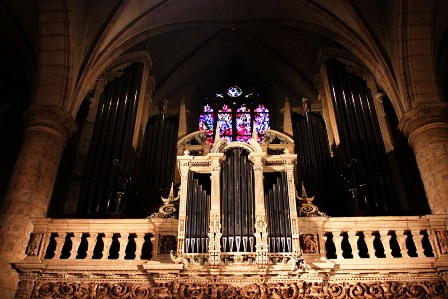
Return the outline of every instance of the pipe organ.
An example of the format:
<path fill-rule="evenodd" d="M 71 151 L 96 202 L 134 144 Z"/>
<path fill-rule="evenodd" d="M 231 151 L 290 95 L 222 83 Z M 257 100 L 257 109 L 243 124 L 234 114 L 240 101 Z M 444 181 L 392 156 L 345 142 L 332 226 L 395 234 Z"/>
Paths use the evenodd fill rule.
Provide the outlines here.
<path fill-rule="evenodd" d="M 235 147 L 226 152 L 226 160 L 222 163 L 221 176 L 221 204 L 222 244 L 222 252 L 254 252 L 254 229 L 253 225 L 254 213 L 254 195 L 253 172 L 252 165 L 248 157 L 248 152 L 242 148 Z"/>
<path fill-rule="evenodd" d="M 135 149 L 133 145 L 133 140 L 139 102 L 142 76 L 144 69 L 144 63 L 136 62 L 125 68 L 120 76 L 108 83 L 101 97 L 97 112 L 93 134 L 86 165 L 86 169 L 81 182 L 79 214 L 101 214 L 116 213 L 122 211 L 122 197 L 124 193 L 123 183 L 120 179 L 118 172 L 114 171 L 112 161 L 117 159 L 131 171 L 133 170 L 133 163 L 135 156 Z"/>
<path fill-rule="evenodd" d="M 202 151 L 202 155 L 192 156 L 188 148 L 188 136 L 182 139 L 182 145 L 185 150 L 183 156 L 177 156 L 181 176 L 177 257 L 172 255 L 173 262 L 199 263 L 212 266 L 225 265 L 252 264 L 262 268 L 280 262 L 293 268 L 297 266 L 301 254 L 299 244 L 294 178 L 295 154 L 291 152 L 294 147 L 294 140 L 279 132 L 267 129 L 263 145 L 258 144 L 257 136 L 253 136 L 249 143 L 231 142 L 217 138 L 210 151 Z M 200 140 L 197 132 L 191 133 L 191 139 Z M 275 139 L 277 144 L 270 144 Z"/>

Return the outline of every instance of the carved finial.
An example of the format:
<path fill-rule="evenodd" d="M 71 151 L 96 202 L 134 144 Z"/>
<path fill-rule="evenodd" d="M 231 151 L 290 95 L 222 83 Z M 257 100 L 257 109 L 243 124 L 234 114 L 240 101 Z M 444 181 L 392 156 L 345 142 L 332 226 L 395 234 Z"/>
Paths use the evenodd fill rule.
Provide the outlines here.
<path fill-rule="evenodd" d="M 174 201 L 175 197 L 174 196 L 174 183 L 172 182 L 169 195 L 168 194 L 168 198 L 161 197 L 162 201 L 165 203 L 169 203 L 173 201 Z"/>
<path fill-rule="evenodd" d="M 302 196 L 301 200 L 304 201 L 308 202 L 313 200 L 315 198 L 313 197 L 308 200 L 308 198 L 305 187 L 303 180 L 302 183 Z"/>
<path fill-rule="evenodd" d="M 302 98 L 303 108 L 304 114 L 311 112 L 311 108 L 310 106 L 309 99 L 305 98 Z"/>
<path fill-rule="evenodd" d="M 168 103 L 169 103 L 167 99 L 165 99 L 164 101 L 163 99 L 163 104 L 162 104 L 160 112 L 163 117 L 165 117 L 167 115 L 168 109 Z"/>

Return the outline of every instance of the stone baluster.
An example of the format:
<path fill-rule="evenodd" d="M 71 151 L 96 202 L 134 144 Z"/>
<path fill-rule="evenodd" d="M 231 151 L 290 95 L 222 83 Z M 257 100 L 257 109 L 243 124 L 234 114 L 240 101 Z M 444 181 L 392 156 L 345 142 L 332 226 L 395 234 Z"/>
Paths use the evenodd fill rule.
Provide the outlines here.
<path fill-rule="evenodd" d="M 145 235 L 144 233 L 137 233 L 136 236 L 135 241 L 136 247 L 135 256 L 135 260 L 141 260 L 142 251 L 143 245 L 145 241 L 144 239 Z"/>
<path fill-rule="evenodd" d="M 157 232 L 156 234 L 152 235 L 150 239 L 152 245 L 151 258 L 153 261 L 155 258 L 158 254 L 158 243 L 159 235 Z"/>
<path fill-rule="evenodd" d="M 88 237 L 86 238 L 88 245 L 87 251 L 86 254 L 87 254 L 86 257 L 87 259 L 91 259 L 93 256 L 93 252 L 97 241 L 98 233 L 90 233 Z"/>
<path fill-rule="evenodd" d="M 335 246 L 337 259 L 343 259 L 342 243 L 343 237 L 342 235 L 341 237 L 341 233 L 340 231 L 337 231 L 333 232 L 333 241 Z"/>
<path fill-rule="evenodd" d="M 320 239 L 320 246 L 321 256 L 325 258 L 327 257 L 327 255 L 326 246 L 325 246 L 328 239 L 327 235 L 323 234 L 320 234 L 321 238 Z"/>
<path fill-rule="evenodd" d="M 55 237 L 56 247 L 54 254 L 54 259 L 59 259 L 61 255 L 62 249 L 65 242 L 65 233 L 58 233 L 58 235 L 59 236 Z"/>
<path fill-rule="evenodd" d="M 374 243 L 375 237 L 372 233 L 372 231 L 364 231 L 364 238 L 366 245 L 368 249 L 369 258 L 377 258 L 377 255 L 376 257 L 375 252 Z"/>
<path fill-rule="evenodd" d="M 348 242 L 349 242 L 352 249 L 353 260 L 354 259 L 358 259 L 360 258 L 359 254 L 358 241 L 359 237 L 360 236 L 356 235 L 356 231 L 354 232 L 347 232 L 348 236 Z"/>
<path fill-rule="evenodd" d="M 404 233 L 400 235 L 397 234 L 397 241 L 399 245 L 402 257 L 406 258 L 410 257 L 409 256 L 406 244 L 407 235 L 405 235 Z"/>
<path fill-rule="evenodd" d="M 118 259 L 123 261 L 126 254 L 126 246 L 128 245 L 128 241 L 129 233 L 120 233 L 120 237 L 118 237 L 119 242 L 120 244 L 119 255 Z"/>
<path fill-rule="evenodd" d="M 72 243 L 72 248 L 70 254 L 69 259 L 76 259 L 78 249 L 81 242 L 82 233 L 77 232 L 79 233 L 74 233 L 74 235 L 71 239 Z"/>
<path fill-rule="evenodd" d="M 392 236 L 388 234 L 388 231 L 380 231 L 380 239 L 382 243 L 384 249 L 384 253 L 386 258 L 393 258 L 392 254 L 392 250 L 390 245 L 390 241 L 392 237 Z"/>
<path fill-rule="evenodd" d="M 413 230 L 411 231 L 415 246 L 418 257 L 425 257 L 424 250 L 422 243 L 424 236 L 420 234 L 420 230 L 416 229 L 418 230 Z"/>
<path fill-rule="evenodd" d="M 48 232 L 44 234 L 42 242 L 40 249 L 39 255 L 40 259 L 43 259 L 45 257 L 48 245 L 50 241 L 51 237 L 51 233 Z"/>
<path fill-rule="evenodd" d="M 105 235 L 103 239 L 103 242 L 104 246 L 102 255 L 101 259 L 103 260 L 108 259 L 109 255 L 110 245 L 111 247 L 112 241 L 113 233 L 105 233 Z"/>

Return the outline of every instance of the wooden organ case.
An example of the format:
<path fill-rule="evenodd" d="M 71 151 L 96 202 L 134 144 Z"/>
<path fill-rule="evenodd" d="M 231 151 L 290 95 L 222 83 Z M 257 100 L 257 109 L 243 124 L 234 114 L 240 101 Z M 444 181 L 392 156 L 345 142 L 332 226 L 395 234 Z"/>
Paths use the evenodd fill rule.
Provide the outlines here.
<path fill-rule="evenodd" d="M 273 130 L 267 130 L 264 141 L 259 145 L 257 136 L 252 136 L 248 143 L 232 142 L 217 138 L 210 150 L 203 131 L 199 131 L 186 136 L 178 142 L 178 151 L 185 154 L 177 157 L 179 171 L 181 175 L 177 253 L 172 255 L 172 260 L 177 263 L 183 263 L 186 268 L 198 267 L 206 272 L 210 271 L 230 275 L 237 273 L 247 275 L 283 271 L 291 271 L 296 269 L 301 260 L 294 179 L 294 170 L 296 159 L 293 140 L 284 134 Z"/>

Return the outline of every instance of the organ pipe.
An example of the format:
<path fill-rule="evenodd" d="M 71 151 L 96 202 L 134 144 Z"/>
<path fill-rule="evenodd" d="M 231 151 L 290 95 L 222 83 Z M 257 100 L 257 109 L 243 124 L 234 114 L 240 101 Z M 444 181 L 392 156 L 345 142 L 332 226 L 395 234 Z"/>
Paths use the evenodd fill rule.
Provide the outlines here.
<path fill-rule="evenodd" d="M 253 172 L 252 165 L 247 156 L 247 152 L 240 148 L 233 148 L 226 151 L 226 160 L 222 166 L 221 177 L 222 195 L 221 193 L 222 229 L 222 244 L 224 252 L 252 252 L 255 250 L 253 225 L 254 217 L 254 195 Z"/>
<path fill-rule="evenodd" d="M 133 63 L 123 71 L 123 75 L 108 83 L 101 97 L 97 114 L 91 143 L 87 159 L 87 166 L 81 182 L 80 205 L 78 213 L 83 214 L 106 214 L 114 212 L 125 212 L 125 207 L 118 206 L 124 189 L 123 183 L 120 179 L 117 171 L 113 168 L 112 161 L 117 159 L 131 171 L 133 167 L 134 151 L 132 144 L 143 70 L 143 63 Z"/>
<path fill-rule="evenodd" d="M 395 202 L 394 193 L 389 178 L 389 166 L 372 98 L 366 84 L 363 79 L 347 71 L 342 63 L 334 59 L 327 59 L 325 63 L 335 115 L 337 122 L 341 143 L 336 153 L 337 168 L 342 169 L 342 165 L 347 165 L 353 158 L 357 161 L 349 187 L 350 191 L 347 195 L 348 198 L 353 198 L 353 202 L 347 203 L 356 210 L 369 212 L 373 214 L 389 212 L 395 208 Z"/>
<path fill-rule="evenodd" d="M 210 191 L 209 187 L 202 184 L 202 179 L 192 172 L 190 172 L 188 177 L 187 196 L 187 215 L 185 227 L 185 232 L 184 253 L 206 253 L 208 246 L 208 228 L 210 205 Z"/>
<path fill-rule="evenodd" d="M 264 174 L 267 178 L 265 181 L 265 205 L 268 218 L 268 233 L 270 252 L 292 252 L 292 246 L 291 221 L 289 210 L 289 199 L 288 195 L 286 174 L 282 172 L 280 173 L 274 173 Z"/>
<path fill-rule="evenodd" d="M 337 194 L 334 194 L 333 190 L 335 182 L 333 175 L 334 171 L 332 166 L 327 135 L 324 122 L 321 116 L 311 112 L 306 112 L 304 116 L 300 115 L 296 115 L 293 120 L 294 126 L 295 151 L 297 152 L 298 160 L 296 171 L 299 183 L 303 181 L 310 195 L 315 195 L 316 199 L 315 202 L 322 210 L 327 211 L 330 209 L 332 202 Z M 302 190 L 296 190 L 300 193 Z"/>

